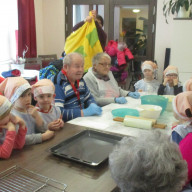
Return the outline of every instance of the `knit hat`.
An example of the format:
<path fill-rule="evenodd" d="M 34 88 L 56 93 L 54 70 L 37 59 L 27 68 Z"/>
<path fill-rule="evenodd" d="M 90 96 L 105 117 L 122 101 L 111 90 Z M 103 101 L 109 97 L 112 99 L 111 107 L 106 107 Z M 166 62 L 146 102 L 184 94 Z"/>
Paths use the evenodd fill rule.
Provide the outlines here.
<path fill-rule="evenodd" d="M 183 92 L 186 91 L 192 91 L 192 78 L 186 81 L 185 82 L 183 86 Z"/>
<path fill-rule="evenodd" d="M 178 68 L 174 66 L 169 65 L 164 71 L 163 74 L 164 72 L 164 76 L 168 76 L 166 75 L 171 74 L 173 73 L 178 75 Z"/>
<path fill-rule="evenodd" d="M 44 79 L 40 80 L 33 85 L 32 88 L 32 92 L 34 95 L 34 97 L 36 97 L 41 94 L 54 94 L 55 92 L 55 87 L 51 80 L 47 79 Z"/>
<path fill-rule="evenodd" d="M 27 80 L 26 80 L 22 77 L 9 77 L 5 79 L 0 85 L 0 92 L 2 92 L 4 96 L 5 96 L 12 102 L 10 103 L 14 103 L 23 93 L 25 91 L 30 88 L 31 88 L 31 87 Z"/>
<path fill-rule="evenodd" d="M 142 71 L 143 73 L 145 69 L 148 69 L 154 72 L 156 72 L 154 71 L 158 68 L 157 67 L 156 63 L 152 62 L 153 61 L 145 60 L 147 61 L 143 62 L 141 66 Z"/>
<path fill-rule="evenodd" d="M 173 99 L 172 103 L 173 107 L 173 111 L 175 112 L 177 116 L 183 120 L 190 122 L 192 122 L 192 91 L 187 91 L 189 92 L 183 92 L 179 94 L 175 97 Z"/>
<path fill-rule="evenodd" d="M 11 108 L 11 104 L 7 98 L 3 96 L 0 95 L 0 117 L 4 114 Z"/>

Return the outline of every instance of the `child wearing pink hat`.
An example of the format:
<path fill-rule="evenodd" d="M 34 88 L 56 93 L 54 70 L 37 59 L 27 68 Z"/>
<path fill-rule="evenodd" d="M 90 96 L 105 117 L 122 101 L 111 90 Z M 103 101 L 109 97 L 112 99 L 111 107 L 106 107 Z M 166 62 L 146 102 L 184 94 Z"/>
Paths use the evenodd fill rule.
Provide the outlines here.
<path fill-rule="evenodd" d="M 175 127 L 173 129 L 171 136 L 171 140 L 179 144 L 183 138 L 185 138 L 188 133 L 192 132 L 192 91 L 187 91 L 189 92 L 184 92 L 179 94 L 175 97 L 174 98 L 172 102 L 173 107 L 174 115 L 177 120 L 179 120 L 179 124 Z"/>
<path fill-rule="evenodd" d="M 39 112 L 46 125 L 47 129 L 56 131 L 57 130 L 58 130 L 64 126 L 64 123 L 62 119 L 60 108 L 54 105 L 53 103 L 55 96 L 55 87 L 51 80 L 47 79 L 42 79 L 35 83 L 32 87 L 32 92 L 34 96 L 34 99 L 37 101 L 37 105 L 36 105 Z"/>
<path fill-rule="evenodd" d="M 22 149 L 25 143 L 25 136 L 27 131 L 24 121 L 17 117 L 16 117 L 10 113 L 12 106 L 8 99 L 3 96 L 0 96 L 0 158 L 6 159 L 10 157 L 11 154 L 13 149 Z"/>
<path fill-rule="evenodd" d="M 144 78 L 136 82 L 134 86 L 135 87 L 135 91 L 142 92 L 158 93 L 157 92 L 157 91 L 159 87 L 160 83 L 155 79 L 154 78 L 155 73 L 157 69 L 157 65 L 154 62 L 150 61 L 146 60 L 148 61 L 143 62 L 143 64 L 141 66 L 142 71 L 144 76 Z"/>
<path fill-rule="evenodd" d="M 11 112 L 15 115 L 18 116 L 24 120 L 27 128 L 27 133 L 25 141 L 25 144 L 28 145 L 40 143 L 53 137 L 54 133 L 53 131 L 45 130 L 45 128 L 44 123 L 37 110 L 34 106 L 31 105 L 31 98 L 32 100 L 31 93 L 31 87 L 29 83 L 24 78 L 20 77 L 9 77 L 4 80 L 0 85 L 0 90 L 11 102 L 14 106 Z"/>
<path fill-rule="evenodd" d="M 164 79 L 163 84 L 160 85 L 158 91 L 158 95 L 176 95 L 182 92 L 182 88 L 183 90 L 181 83 L 179 82 L 178 73 L 178 68 L 174 66 L 171 66 L 171 65 L 167 67 L 164 71 Z"/>

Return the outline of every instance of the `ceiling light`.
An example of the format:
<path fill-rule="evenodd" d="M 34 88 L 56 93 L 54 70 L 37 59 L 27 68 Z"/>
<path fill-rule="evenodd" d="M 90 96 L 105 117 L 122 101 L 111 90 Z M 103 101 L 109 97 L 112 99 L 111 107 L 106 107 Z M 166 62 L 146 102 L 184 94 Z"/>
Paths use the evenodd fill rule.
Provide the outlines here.
<path fill-rule="evenodd" d="M 140 9 L 134 9 L 132 10 L 135 14 L 136 13 L 140 12 Z"/>

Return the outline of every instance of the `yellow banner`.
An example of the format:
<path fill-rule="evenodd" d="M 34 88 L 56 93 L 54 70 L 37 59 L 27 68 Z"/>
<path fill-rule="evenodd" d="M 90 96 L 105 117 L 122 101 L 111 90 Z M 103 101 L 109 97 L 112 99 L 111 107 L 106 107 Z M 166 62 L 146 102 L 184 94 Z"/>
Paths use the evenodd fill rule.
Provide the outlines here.
<path fill-rule="evenodd" d="M 72 33 L 67 37 L 64 48 L 65 53 L 68 54 L 73 52 L 77 52 L 83 55 L 84 57 L 85 62 L 84 67 L 84 71 L 87 71 L 92 65 L 92 59 L 97 53 L 102 52 L 103 52 L 98 36 L 98 35 L 95 23 L 93 19 L 91 23 L 87 22 L 81 27 L 79 29 Z"/>

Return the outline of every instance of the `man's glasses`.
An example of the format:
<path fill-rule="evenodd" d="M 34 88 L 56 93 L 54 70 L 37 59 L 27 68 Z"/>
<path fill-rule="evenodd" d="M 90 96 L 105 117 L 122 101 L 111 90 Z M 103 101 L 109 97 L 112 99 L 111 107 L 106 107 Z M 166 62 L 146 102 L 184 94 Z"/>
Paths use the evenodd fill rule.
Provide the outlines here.
<path fill-rule="evenodd" d="M 110 69 L 111 65 L 112 64 L 105 63 L 98 63 L 104 67 L 109 67 Z"/>

